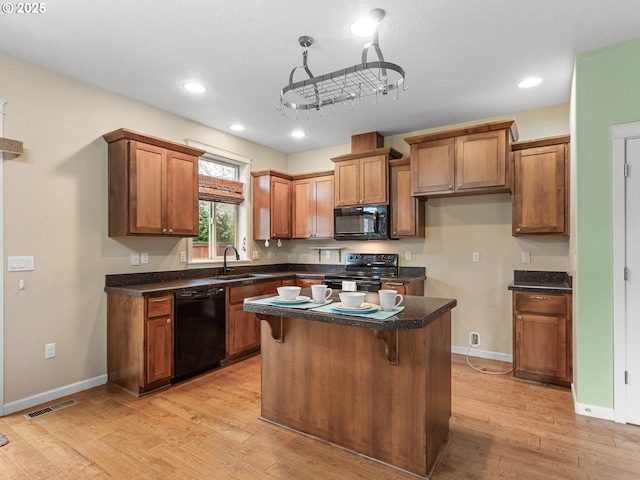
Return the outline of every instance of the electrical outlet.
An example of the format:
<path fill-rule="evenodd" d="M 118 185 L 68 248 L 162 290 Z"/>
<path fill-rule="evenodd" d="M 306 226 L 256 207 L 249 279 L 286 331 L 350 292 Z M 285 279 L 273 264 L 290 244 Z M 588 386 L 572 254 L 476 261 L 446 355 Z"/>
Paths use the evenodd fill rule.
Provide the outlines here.
<path fill-rule="evenodd" d="M 56 356 L 56 344 L 54 343 L 50 343 L 45 345 L 45 359 L 47 359 L 52 358 Z"/>
<path fill-rule="evenodd" d="M 479 263 L 480 261 L 480 252 L 476 252 L 478 251 L 474 252 L 473 251 L 472 257 L 472 261 L 475 263 Z"/>
<path fill-rule="evenodd" d="M 186 252 L 182 251 L 180 252 L 179 253 L 179 262 L 182 263 L 186 263 L 187 261 L 187 259 Z"/>
<path fill-rule="evenodd" d="M 326 259 L 330 259 L 331 257 L 331 253 L 328 249 L 325 253 L 325 257 Z"/>
<path fill-rule="evenodd" d="M 405 251 L 405 260 L 407 261 L 411 261 L 412 259 L 412 252 L 410 251 Z"/>
<path fill-rule="evenodd" d="M 130 261 L 132 266 L 139 266 L 140 264 L 140 257 L 139 253 L 131 253 L 130 257 Z"/>
<path fill-rule="evenodd" d="M 141 253 L 140 260 L 141 264 L 148 264 L 149 260 L 148 255 L 148 253 Z"/>
<path fill-rule="evenodd" d="M 480 334 L 477 332 L 470 332 L 469 335 L 469 345 L 473 347 L 476 347 L 480 345 Z"/>
<path fill-rule="evenodd" d="M 260 259 L 260 252 L 258 251 L 253 251 L 252 254 L 252 258 L 253 260 L 257 260 Z"/>
<path fill-rule="evenodd" d="M 529 252 L 522 252 L 522 263 L 530 263 L 531 261 L 531 253 Z"/>
<path fill-rule="evenodd" d="M 272 258 L 272 253 L 273 252 L 269 251 L 267 253 L 267 258 L 270 259 Z"/>

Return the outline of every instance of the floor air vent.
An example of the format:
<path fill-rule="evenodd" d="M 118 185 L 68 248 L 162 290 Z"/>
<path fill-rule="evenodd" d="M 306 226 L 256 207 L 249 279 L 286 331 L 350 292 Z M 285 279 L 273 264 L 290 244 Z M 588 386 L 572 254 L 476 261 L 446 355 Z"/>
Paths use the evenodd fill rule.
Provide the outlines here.
<path fill-rule="evenodd" d="M 31 419 L 39 417 L 56 411 L 65 408 L 75 405 L 79 403 L 74 400 L 69 400 L 53 405 L 52 405 L 23 415 L 28 419 Z"/>

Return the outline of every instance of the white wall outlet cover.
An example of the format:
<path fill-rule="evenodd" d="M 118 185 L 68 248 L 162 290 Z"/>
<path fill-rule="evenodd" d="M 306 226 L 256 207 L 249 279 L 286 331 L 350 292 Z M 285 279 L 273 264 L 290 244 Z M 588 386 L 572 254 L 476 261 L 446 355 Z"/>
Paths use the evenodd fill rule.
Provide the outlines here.
<path fill-rule="evenodd" d="M 141 258 L 140 256 L 141 264 L 148 264 L 149 259 L 148 257 L 148 253 L 141 253 Z"/>
<path fill-rule="evenodd" d="M 326 259 L 330 259 L 331 257 L 331 252 L 327 250 L 325 253 L 325 257 Z"/>
<path fill-rule="evenodd" d="M 531 256 L 530 252 L 522 252 L 522 263 L 530 263 L 531 261 Z"/>
<path fill-rule="evenodd" d="M 186 252 L 182 251 L 183 252 L 179 252 L 179 259 L 180 263 L 186 263 L 187 261 L 187 259 Z"/>
<path fill-rule="evenodd" d="M 140 257 L 139 253 L 131 253 L 130 258 L 131 264 L 132 266 L 136 266 L 140 265 Z"/>
<path fill-rule="evenodd" d="M 412 259 L 412 252 L 410 251 L 405 251 L 405 260 L 407 261 L 411 261 Z"/>
<path fill-rule="evenodd" d="M 472 261 L 476 263 L 480 262 L 480 252 L 473 252 L 472 257 Z"/>
<path fill-rule="evenodd" d="M 258 251 L 253 251 L 252 254 L 252 259 L 257 260 L 260 258 L 260 252 Z"/>

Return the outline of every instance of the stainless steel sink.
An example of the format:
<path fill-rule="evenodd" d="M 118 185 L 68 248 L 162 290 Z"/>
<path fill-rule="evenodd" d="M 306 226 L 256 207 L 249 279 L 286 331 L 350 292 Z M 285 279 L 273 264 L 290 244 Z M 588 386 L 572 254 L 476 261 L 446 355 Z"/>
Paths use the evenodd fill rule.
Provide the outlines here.
<path fill-rule="evenodd" d="M 236 280 L 240 279 L 261 278 L 269 277 L 272 275 L 268 274 L 233 274 L 231 275 L 226 275 L 215 277 L 216 279 L 225 280 Z"/>

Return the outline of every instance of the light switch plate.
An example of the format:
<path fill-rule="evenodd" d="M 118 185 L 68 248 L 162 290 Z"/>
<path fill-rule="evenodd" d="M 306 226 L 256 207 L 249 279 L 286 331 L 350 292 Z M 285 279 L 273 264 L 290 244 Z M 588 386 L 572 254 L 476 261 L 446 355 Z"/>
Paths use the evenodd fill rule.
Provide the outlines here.
<path fill-rule="evenodd" d="M 411 261 L 412 259 L 412 252 L 410 251 L 405 251 L 405 260 L 407 261 Z"/>
<path fill-rule="evenodd" d="M 480 252 L 473 252 L 472 257 L 472 261 L 475 263 L 479 263 L 480 261 Z"/>
<path fill-rule="evenodd" d="M 260 252 L 258 251 L 253 251 L 252 254 L 252 258 L 253 260 L 257 260 L 260 259 Z"/>
<path fill-rule="evenodd" d="M 148 264 L 149 260 L 148 255 L 148 253 L 141 253 L 141 257 L 140 258 L 141 264 Z"/>
<path fill-rule="evenodd" d="M 7 265 L 8 271 L 34 271 L 34 256 L 9 256 L 8 258 Z"/>
<path fill-rule="evenodd" d="M 530 263 L 531 261 L 531 253 L 529 252 L 522 252 L 522 263 Z"/>

